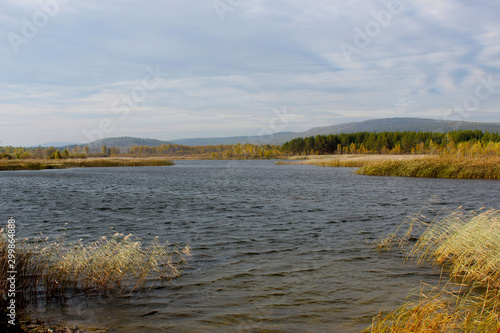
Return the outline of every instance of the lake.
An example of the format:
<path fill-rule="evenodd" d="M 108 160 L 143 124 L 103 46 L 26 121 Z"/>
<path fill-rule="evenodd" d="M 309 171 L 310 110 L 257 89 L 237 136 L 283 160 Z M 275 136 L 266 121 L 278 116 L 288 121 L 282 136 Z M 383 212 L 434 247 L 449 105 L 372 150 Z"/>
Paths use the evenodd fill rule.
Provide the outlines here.
<path fill-rule="evenodd" d="M 80 327 L 88 325 L 106 328 L 119 332 L 357 332 L 370 325 L 373 316 L 381 310 L 390 311 L 404 303 L 407 294 L 418 289 L 421 281 L 437 285 L 441 269 L 404 262 L 399 252 L 378 253 L 370 243 L 393 230 L 408 215 L 416 213 L 431 199 L 436 207 L 477 209 L 484 206 L 498 208 L 497 196 L 500 185 L 497 181 L 373 177 L 354 175 L 351 168 L 323 168 L 301 165 L 275 165 L 275 161 L 187 161 L 168 167 L 100 168 L 34 171 L 0 172 L 0 208 L 3 226 L 11 216 L 16 218 L 16 234 L 18 238 L 30 238 L 41 234 L 54 237 L 65 231 L 68 239 L 96 240 L 110 232 L 131 233 L 146 240 L 159 236 L 161 240 L 191 246 L 192 257 L 183 269 L 182 277 L 133 296 L 80 298 L 69 299 L 65 304 L 40 304 L 36 309 L 42 318 L 61 320 Z"/>

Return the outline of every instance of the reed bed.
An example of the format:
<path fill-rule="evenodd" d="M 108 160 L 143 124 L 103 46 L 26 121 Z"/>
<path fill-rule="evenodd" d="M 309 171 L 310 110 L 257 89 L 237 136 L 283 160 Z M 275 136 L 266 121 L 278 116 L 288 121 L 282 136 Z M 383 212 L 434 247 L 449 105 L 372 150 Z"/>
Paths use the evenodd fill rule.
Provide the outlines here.
<path fill-rule="evenodd" d="M 399 309 L 384 316 L 380 315 L 374 318 L 373 325 L 364 332 L 500 332 L 500 210 L 465 211 L 460 208 L 443 216 L 439 215 L 429 222 L 421 213 L 405 221 L 405 225 L 377 243 L 378 249 L 388 249 L 396 245 L 405 250 L 409 248 L 405 255 L 408 260 L 412 260 L 419 264 L 424 262 L 443 266 L 449 274 L 450 280 L 444 287 L 428 295 L 422 293 L 419 301 L 408 303 Z M 457 285 L 461 289 L 457 292 Z"/>
<path fill-rule="evenodd" d="M 54 160 L 52 159 L 28 160 L 0 160 L 0 171 L 29 170 L 57 169 L 61 169 L 83 167 L 125 167 L 148 166 L 170 166 L 175 164 L 172 160 L 163 158 L 111 158 L 106 158 L 71 159 Z"/>
<path fill-rule="evenodd" d="M 460 296 L 448 291 L 442 290 L 426 294 L 422 293 L 417 301 L 409 302 L 397 310 L 385 315 L 380 314 L 374 318 L 371 326 L 362 332 L 383 333 L 417 333 L 446 332 L 495 333 L 500 330 L 500 325 L 498 319 L 498 314 L 500 310 L 500 303 L 490 300 L 499 298 L 497 294 L 490 294 L 479 296 L 475 296 L 468 293 L 464 296 Z"/>
<path fill-rule="evenodd" d="M 296 160 L 299 159 L 299 161 L 291 161 L 281 162 L 278 164 L 307 165 L 313 165 L 321 167 L 363 167 L 375 163 L 385 163 L 386 161 L 401 160 L 409 160 L 421 158 L 421 155 L 364 155 L 352 154 L 350 155 L 340 155 L 314 156 L 308 156 L 307 159 L 301 158 L 292 158 Z"/>
<path fill-rule="evenodd" d="M 314 165 L 322 167 L 357 167 L 356 173 L 364 175 L 381 176 L 416 177 L 425 178 L 444 178 L 467 179 L 500 179 L 500 156 L 493 154 L 471 155 L 466 156 L 461 155 L 354 155 L 349 155 L 311 156 L 304 160 L 280 162 L 277 164 Z"/>
<path fill-rule="evenodd" d="M 92 295 L 111 293 L 129 293 L 145 287 L 152 288 L 155 283 L 180 276 L 179 268 L 189 257 L 189 248 L 162 243 L 156 238 L 144 246 L 142 240 L 130 236 L 117 233 L 90 243 L 76 242 L 65 242 L 63 238 L 52 241 L 38 239 L 30 241 L 23 241 L 16 243 L 16 301 L 17 309 L 22 311 L 27 304 L 42 299 L 71 296 L 79 294 Z M 0 229 L 0 300 L 1 312 L 6 309 L 8 285 L 7 279 L 9 268 L 7 247 L 8 241 L 6 234 Z"/>
<path fill-rule="evenodd" d="M 355 159 L 335 159 L 315 160 L 311 160 L 305 161 L 301 164 L 311 165 L 315 165 L 321 167 L 361 167 L 369 163 L 369 159 L 357 158 Z"/>
<path fill-rule="evenodd" d="M 413 159 L 401 159 L 381 161 L 375 161 L 364 166 L 357 171 L 358 174 L 381 176 L 395 176 L 412 177 L 435 178 L 477 179 L 500 179 L 500 156 L 492 156 L 487 155 L 483 156 L 472 157 L 456 156 L 427 156 L 423 158 Z"/>

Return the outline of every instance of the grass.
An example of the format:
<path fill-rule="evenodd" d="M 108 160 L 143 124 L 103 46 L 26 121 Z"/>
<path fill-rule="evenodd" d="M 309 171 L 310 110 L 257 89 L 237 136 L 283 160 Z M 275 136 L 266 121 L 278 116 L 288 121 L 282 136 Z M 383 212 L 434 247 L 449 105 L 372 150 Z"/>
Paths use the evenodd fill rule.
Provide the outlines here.
<path fill-rule="evenodd" d="M 418 301 L 408 303 L 402 307 L 386 315 L 380 315 L 374 318 L 373 325 L 364 332 L 500 332 L 500 210 L 483 210 L 466 212 L 460 208 L 443 216 L 439 216 L 430 221 L 424 221 L 421 214 L 415 216 L 404 223 L 407 228 L 400 228 L 377 243 L 378 249 L 388 249 L 396 245 L 404 249 L 409 247 L 405 257 L 418 263 L 429 263 L 443 266 L 450 275 L 450 281 L 442 288 L 427 294 L 422 292 Z M 410 240 L 419 239 L 412 245 Z"/>
<path fill-rule="evenodd" d="M 500 156 L 494 155 L 459 156 L 437 155 L 361 155 L 349 155 L 311 156 L 304 160 L 280 162 L 277 164 L 287 164 L 314 165 L 322 167 L 357 167 L 356 173 L 361 175 L 382 176 L 416 177 L 425 178 L 444 178 L 467 179 L 500 179 Z"/>
<path fill-rule="evenodd" d="M 341 155 L 312 155 L 310 156 L 297 158 L 296 157 L 290 159 L 300 161 L 293 161 L 280 162 L 279 164 L 308 165 L 313 165 L 321 167 L 363 167 L 375 163 L 385 163 L 386 161 L 401 160 L 409 160 L 418 159 L 422 157 L 421 155 L 374 155 L 352 154 L 345 154 Z"/>
<path fill-rule="evenodd" d="M 173 160 L 162 158 L 119 158 L 108 157 L 104 158 L 72 159 L 65 159 L 57 160 L 49 159 L 27 160 L 0 160 L 0 171 L 29 170 L 60 169 L 82 167 L 122 167 L 145 166 L 169 166 L 174 165 Z"/>
<path fill-rule="evenodd" d="M 357 170 L 357 174 L 383 176 L 423 177 L 428 178 L 445 178 L 468 179 L 500 179 L 500 156 L 463 157 L 443 156 L 428 156 L 423 158 L 395 160 L 375 161 L 370 163 Z"/>
<path fill-rule="evenodd" d="M 15 255 L 16 263 L 16 302 L 17 310 L 21 311 L 29 303 L 37 300 L 81 294 L 128 293 L 146 286 L 151 287 L 159 280 L 177 278 L 180 274 L 178 266 L 184 263 L 189 255 L 189 247 L 183 248 L 160 243 L 157 237 L 144 247 L 140 240 L 129 235 L 125 236 L 117 233 L 90 243 L 76 242 L 65 242 L 63 237 L 51 242 L 44 240 L 37 239 L 30 242 L 24 241 L 16 243 Z M 9 237 L 1 229 L 0 234 L 0 300 L 1 312 L 7 307 L 8 275 L 9 267 L 7 246 Z M 1 313 L 0 328 L 6 316 Z"/>
<path fill-rule="evenodd" d="M 401 333 L 406 332 L 410 333 L 447 332 L 498 332 L 500 325 L 498 319 L 498 313 L 500 309 L 500 303 L 491 299 L 498 299 L 498 294 L 489 294 L 480 296 L 476 296 L 469 294 L 465 296 L 459 296 L 449 291 L 441 290 L 426 294 L 421 292 L 419 300 L 414 302 L 409 302 L 399 309 L 384 316 L 381 315 L 374 317 L 372 326 L 364 331 L 365 333 L 370 332 L 380 332 L 389 333 L 396 332 Z"/>

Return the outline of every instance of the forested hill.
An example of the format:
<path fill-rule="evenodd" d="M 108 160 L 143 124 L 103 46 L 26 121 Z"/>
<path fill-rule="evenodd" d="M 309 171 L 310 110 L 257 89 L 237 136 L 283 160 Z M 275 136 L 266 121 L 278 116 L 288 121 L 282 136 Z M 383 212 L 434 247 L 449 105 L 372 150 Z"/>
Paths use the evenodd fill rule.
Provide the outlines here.
<path fill-rule="evenodd" d="M 116 147 L 125 152 L 133 146 L 143 146 L 154 147 L 171 144 L 190 146 L 227 145 L 244 144 L 248 143 L 261 145 L 265 144 L 280 145 L 295 138 L 323 135 L 346 133 L 373 132 L 402 132 L 406 131 L 425 132 L 447 132 L 459 130 L 479 130 L 483 132 L 500 132 L 500 123 L 491 123 L 469 122 L 453 121 L 419 118 L 388 118 L 384 119 L 376 119 L 359 122 L 354 122 L 314 128 L 304 132 L 281 132 L 259 136 L 222 137 L 218 138 L 203 138 L 181 139 L 165 141 L 130 137 L 121 137 L 107 138 L 91 142 L 87 145 L 94 151 L 99 151 L 103 145 L 109 147 Z M 62 144 L 58 145 L 54 144 L 42 146 L 67 147 L 72 148 L 78 145 Z M 168 133 L 165 133 L 165 137 L 168 137 Z"/>
<path fill-rule="evenodd" d="M 463 153 L 470 153 L 474 151 L 481 151 L 496 154 L 500 153 L 500 136 L 498 132 L 491 133 L 478 130 L 459 130 L 445 133 L 439 132 L 418 132 L 414 131 L 394 132 L 360 132 L 310 136 L 292 139 L 282 145 L 281 150 L 288 153 L 297 154 L 354 154 L 358 153 L 399 154 L 411 154 L 440 153 L 457 149 Z"/>
<path fill-rule="evenodd" d="M 447 132 L 459 130 L 479 130 L 483 132 L 500 132 L 500 123 L 489 123 L 441 120 L 421 118 L 386 118 L 384 119 L 376 119 L 359 122 L 354 122 L 314 128 L 304 132 L 281 132 L 266 136 L 229 137 L 221 138 L 204 138 L 172 140 L 172 143 L 193 146 L 246 143 L 259 144 L 275 144 L 280 145 L 294 138 L 333 134 L 365 132 L 402 132 L 406 131 L 425 132 Z"/>
<path fill-rule="evenodd" d="M 300 137 L 305 137 L 318 135 L 322 135 L 346 133 L 371 132 L 402 132 L 406 131 L 411 132 L 447 132 L 461 130 L 479 130 L 483 132 L 500 132 L 500 123 L 486 123 L 476 122 L 454 121 L 441 120 L 421 118 L 387 118 L 383 119 L 376 119 L 359 122 L 354 122 L 314 128 L 301 134 Z"/>
<path fill-rule="evenodd" d="M 106 138 L 94 141 L 88 144 L 89 148 L 93 151 L 100 151 L 102 146 L 113 147 L 119 148 L 120 150 L 125 152 L 133 146 L 142 146 L 155 147 L 160 146 L 163 144 L 167 145 L 171 143 L 170 142 L 153 139 L 149 139 L 129 137 L 115 137 L 111 138 Z"/>
<path fill-rule="evenodd" d="M 182 139 L 172 140 L 171 142 L 175 144 L 190 146 L 222 145 L 231 144 L 239 144 L 237 143 L 246 144 L 248 143 L 253 144 L 273 144 L 280 145 L 285 142 L 294 138 L 298 137 L 300 133 L 292 132 L 281 132 L 273 134 L 258 136 L 248 136 L 230 137 L 208 138 L 200 138 Z"/>

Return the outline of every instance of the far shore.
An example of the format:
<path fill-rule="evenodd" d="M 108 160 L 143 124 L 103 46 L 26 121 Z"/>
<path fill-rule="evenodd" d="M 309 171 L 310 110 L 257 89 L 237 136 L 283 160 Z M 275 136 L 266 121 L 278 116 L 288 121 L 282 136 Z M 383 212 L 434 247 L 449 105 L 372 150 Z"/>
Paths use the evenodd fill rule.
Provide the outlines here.
<path fill-rule="evenodd" d="M 319 155 L 293 156 L 286 158 L 281 158 L 277 164 L 286 165 L 313 165 L 321 167 L 357 167 L 356 174 L 376 176 L 390 176 L 432 178 L 486 179 L 500 179 L 500 156 L 486 154 L 475 156 L 431 155 L 359 154 L 340 154 L 338 155 Z M 220 159 L 187 155 L 189 156 L 139 157 L 118 156 L 104 157 L 92 157 L 81 159 L 28 159 L 0 160 L 0 171 L 31 170 L 58 169 L 90 167 L 125 167 L 148 166 L 169 166 L 174 165 L 173 160 L 218 160 Z M 222 160 L 238 159 L 240 158 L 223 158 Z"/>
<path fill-rule="evenodd" d="M 371 155 L 353 154 L 355 155 L 327 155 L 321 156 L 316 155 L 303 157 L 295 157 L 287 161 L 280 162 L 279 164 L 289 164 L 312 165 L 323 167 L 358 167 L 357 174 L 375 176 L 388 176 L 430 178 L 477 179 L 500 179 L 500 156 L 496 155 L 459 156 L 447 155 Z"/>
<path fill-rule="evenodd" d="M 91 158 L 79 159 L 26 159 L 4 160 L 0 160 L 0 171 L 31 170 L 58 169 L 89 167 L 122 167 L 145 166 L 168 166 L 175 165 L 171 158 L 159 157 L 135 158 L 137 157 L 89 157 Z"/>
<path fill-rule="evenodd" d="M 288 157 L 289 162 L 285 162 L 282 164 L 299 164 L 323 166 L 332 166 L 329 164 L 334 164 L 338 163 L 343 164 L 360 164 L 358 166 L 363 166 L 369 163 L 376 161 L 405 160 L 421 159 L 430 156 L 428 155 L 401 155 L 379 154 L 341 154 L 337 155 L 318 155 L 296 156 Z"/>

